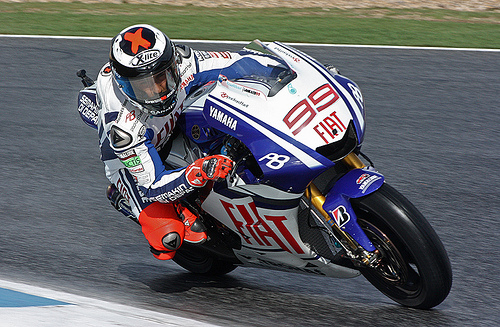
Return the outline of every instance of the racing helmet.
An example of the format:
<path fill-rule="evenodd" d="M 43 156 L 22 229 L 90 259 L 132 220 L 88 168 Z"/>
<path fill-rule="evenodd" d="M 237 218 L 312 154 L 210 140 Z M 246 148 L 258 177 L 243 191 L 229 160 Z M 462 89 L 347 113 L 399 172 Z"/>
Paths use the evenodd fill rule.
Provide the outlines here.
<path fill-rule="evenodd" d="M 153 26 L 143 24 L 128 27 L 121 31 L 112 41 L 110 53 L 110 63 L 113 74 L 113 78 L 121 91 L 131 100 L 140 105 L 143 111 L 154 116 L 163 116 L 172 112 L 176 105 L 180 82 L 179 63 L 174 44 L 170 40 L 165 34 Z"/>

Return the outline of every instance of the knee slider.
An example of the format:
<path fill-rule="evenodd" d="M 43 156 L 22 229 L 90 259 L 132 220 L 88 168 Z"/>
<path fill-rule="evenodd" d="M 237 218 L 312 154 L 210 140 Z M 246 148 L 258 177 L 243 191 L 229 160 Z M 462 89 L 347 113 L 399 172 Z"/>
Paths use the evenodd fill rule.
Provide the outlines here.
<path fill-rule="evenodd" d="M 162 238 L 162 243 L 165 248 L 169 250 L 174 251 L 178 249 L 181 245 L 182 244 L 182 240 L 180 236 L 177 232 L 171 232 L 167 234 Z"/>
<path fill-rule="evenodd" d="M 172 204 L 167 204 L 156 202 L 154 202 L 144 209 L 139 216 L 139 222 L 142 227 L 142 231 L 152 248 L 161 251 L 175 251 L 182 245 L 185 230 L 184 225 L 180 220 L 175 209 Z"/>

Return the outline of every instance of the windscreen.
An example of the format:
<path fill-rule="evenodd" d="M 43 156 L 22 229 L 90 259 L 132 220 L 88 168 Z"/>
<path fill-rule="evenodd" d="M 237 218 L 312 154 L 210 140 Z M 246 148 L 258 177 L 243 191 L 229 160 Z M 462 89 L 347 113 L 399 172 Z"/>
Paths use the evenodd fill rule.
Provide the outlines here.
<path fill-rule="evenodd" d="M 267 96 L 273 96 L 284 86 L 290 82 L 296 76 L 284 60 L 267 50 L 261 42 L 256 40 L 246 47 L 241 53 L 243 57 L 229 66 L 223 69 L 220 74 L 232 81 L 242 81 L 264 84 L 269 91 Z"/>

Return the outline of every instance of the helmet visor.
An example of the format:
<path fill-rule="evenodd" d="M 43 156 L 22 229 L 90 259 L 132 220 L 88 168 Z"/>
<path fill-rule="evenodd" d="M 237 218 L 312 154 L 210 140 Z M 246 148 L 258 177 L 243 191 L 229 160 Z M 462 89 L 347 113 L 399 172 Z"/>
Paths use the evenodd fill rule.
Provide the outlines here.
<path fill-rule="evenodd" d="M 180 79 L 176 65 L 172 65 L 159 72 L 143 75 L 139 77 L 123 77 L 115 73 L 115 79 L 122 89 L 122 91 L 132 99 L 142 104 L 149 104 L 158 103 L 166 100 L 170 97 L 175 95 L 179 84 Z"/>

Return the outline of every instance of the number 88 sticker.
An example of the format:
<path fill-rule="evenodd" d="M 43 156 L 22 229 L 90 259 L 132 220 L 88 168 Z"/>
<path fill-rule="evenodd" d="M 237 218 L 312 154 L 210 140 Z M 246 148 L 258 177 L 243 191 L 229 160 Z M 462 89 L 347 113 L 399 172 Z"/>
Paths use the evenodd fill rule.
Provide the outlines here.
<path fill-rule="evenodd" d="M 285 155 L 280 155 L 276 153 L 270 153 L 259 159 L 259 162 L 264 160 L 268 160 L 269 161 L 265 164 L 268 168 L 276 170 L 281 169 L 284 165 L 284 164 L 290 160 L 290 157 Z"/>

